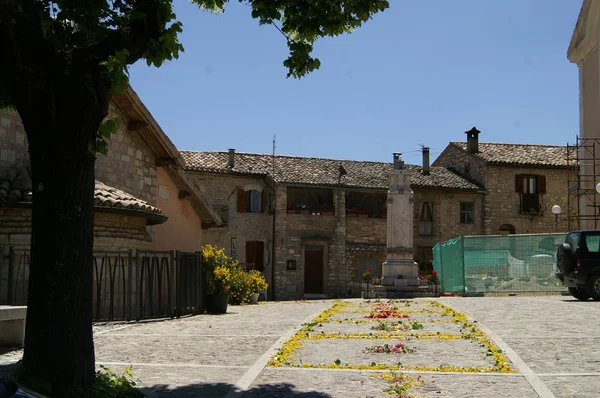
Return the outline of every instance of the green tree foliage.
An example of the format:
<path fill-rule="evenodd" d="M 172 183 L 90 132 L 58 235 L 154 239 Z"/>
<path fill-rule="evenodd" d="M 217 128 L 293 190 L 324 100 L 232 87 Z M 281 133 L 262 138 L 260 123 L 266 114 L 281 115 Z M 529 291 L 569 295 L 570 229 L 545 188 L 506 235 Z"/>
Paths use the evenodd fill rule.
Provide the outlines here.
<path fill-rule="evenodd" d="M 140 59 L 159 68 L 164 61 L 176 59 L 184 49 L 178 37 L 183 27 L 174 14 L 172 0 L 0 0 L 0 109 L 11 108 L 19 113 L 28 138 L 33 190 L 32 221 L 32 250 L 29 285 L 29 303 L 22 373 L 26 379 L 44 386 L 43 391 L 55 397 L 79 397 L 92 390 L 94 375 L 94 354 L 91 322 L 92 276 L 89 266 L 92 260 L 94 167 L 96 153 L 107 153 L 109 140 L 119 127 L 119 119 L 106 120 L 112 94 L 121 92 L 129 86 L 128 67 Z M 300 78 L 320 67 L 320 61 L 311 55 L 315 41 L 323 37 L 349 33 L 389 6 L 387 0 L 241 0 L 260 24 L 274 24 L 286 38 L 290 56 L 282 62 L 288 70 L 288 77 Z M 202 9 L 213 12 L 224 12 L 228 3 L 224 0 L 191 0 Z"/>

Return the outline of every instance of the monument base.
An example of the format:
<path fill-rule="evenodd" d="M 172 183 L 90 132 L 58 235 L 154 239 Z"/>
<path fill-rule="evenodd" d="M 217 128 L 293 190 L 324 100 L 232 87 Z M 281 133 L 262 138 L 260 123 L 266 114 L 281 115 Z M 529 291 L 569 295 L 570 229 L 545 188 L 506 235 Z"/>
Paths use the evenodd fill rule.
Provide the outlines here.
<path fill-rule="evenodd" d="M 374 281 L 373 290 L 373 294 L 375 298 L 384 298 L 393 299 L 423 297 L 432 297 L 431 289 L 426 285 L 422 285 L 419 276 L 418 264 L 411 259 L 405 258 L 391 258 L 388 257 L 387 261 L 383 263 L 382 270 L 382 278 Z"/>

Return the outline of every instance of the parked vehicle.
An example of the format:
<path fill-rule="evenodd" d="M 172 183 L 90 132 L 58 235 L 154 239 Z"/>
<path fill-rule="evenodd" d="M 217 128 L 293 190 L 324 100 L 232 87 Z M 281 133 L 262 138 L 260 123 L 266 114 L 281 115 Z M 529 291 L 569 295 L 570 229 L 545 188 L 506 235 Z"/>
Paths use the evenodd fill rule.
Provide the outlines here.
<path fill-rule="evenodd" d="M 576 298 L 580 300 L 586 300 L 590 298 L 597 301 L 600 300 L 600 230 L 585 230 L 583 231 L 575 231 L 568 233 L 564 243 L 559 246 L 557 250 L 557 264 L 556 277 L 568 288 L 570 293 Z"/>

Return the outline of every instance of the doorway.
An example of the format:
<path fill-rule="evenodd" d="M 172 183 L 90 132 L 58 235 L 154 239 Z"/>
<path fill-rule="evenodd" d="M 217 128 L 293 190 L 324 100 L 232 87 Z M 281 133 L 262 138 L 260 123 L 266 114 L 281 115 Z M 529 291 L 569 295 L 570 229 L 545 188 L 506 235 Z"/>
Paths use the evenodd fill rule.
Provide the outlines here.
<path fill-rule="evenodd" d="M 307 294 L 323 294 L 323 279 L 324 257 L 324 246 L 308 245 L 305 248 L 304 262 L 305 268 L 304 292 Z"/>

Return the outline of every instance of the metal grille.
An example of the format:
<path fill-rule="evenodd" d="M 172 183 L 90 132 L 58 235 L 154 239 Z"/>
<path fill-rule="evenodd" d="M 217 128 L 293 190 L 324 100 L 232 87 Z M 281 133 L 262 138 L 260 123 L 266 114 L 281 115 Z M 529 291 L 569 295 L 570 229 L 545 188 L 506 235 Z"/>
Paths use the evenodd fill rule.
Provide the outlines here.
<path fill-rule="evenodd" d="M 192 253 L 169 251 L 130 250 L 119 251 L 95 251 L 93 262 L 93 283 L 92 316 L 94 321 L 133 320 L 170 317 L 202 313 L 204 309 L 204 288 L 201 253 Z M 30 255 L 29 249 L 17 249 L 9 247 L 8 263 L 0 261 L 0 304 L 17 305 L 26 305 L 27 301 Z"/>

